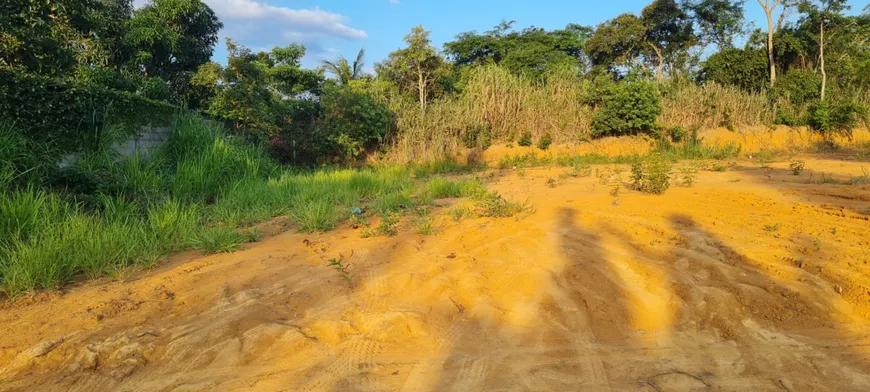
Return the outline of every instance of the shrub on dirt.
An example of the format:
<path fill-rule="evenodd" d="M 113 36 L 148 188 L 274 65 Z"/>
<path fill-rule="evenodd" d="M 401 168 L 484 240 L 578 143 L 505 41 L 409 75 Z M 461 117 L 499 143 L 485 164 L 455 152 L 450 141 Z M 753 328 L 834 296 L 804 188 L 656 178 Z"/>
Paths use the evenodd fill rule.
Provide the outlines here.
<path fill-rule="evenodd" d="M 417 234 L 424 235 L 433 235 L 438 233 L 439 229 L 435 225 L 435 220 L 433 216 L 426 210 L 422 210 L 418 215 L 412 219 L 412 223 L 416 230 Z"/>
<path fill-rule="evenodd" d="M 790 162 L 789 168 L 792 172 L 793 175 L 797 176 L 801 174 L 805 168 L 806 166 L 804 161 L 800 160 L 794 160 Z"/>
<path fill-rule="evenodd" d="M 501 218 L 514 216 L 529 209 L 529 207 L 526 203 L 522 203 L 507 199 L 496 193 L 488 193 L 479 200 L 476 205 L 476 212 L 479 217 L 488 217 Z"/>
<path fill-rule="evenodd" d="M 644 160 L 634 163 L 631 168 L 631 184 L 633 189 L 646 193 L 655 194 L 662 194 L 669 188 L 671 179 L 671 172 L 672 164 L 661 156 L 656 154 Z"/>
<path fill-rule="evenodd" d="M 397 213 L 388 213 L 390 212 L 381 214 L 381 219 L 377 227 L 370 227 L 365 229 L 361 234 L 361 238 L 368 238 L 378 236 L 394 236 L 398 234 L 398 225 L 401 216 Z"/>
<path fill-rule="evenodd" d="M 462 137 L 463 144 L 467 148 L 478 148 L 485 150 L 491 146 L 492 142 L 492 137 L 490 127 L 485 123 L 480 123 L 478 124 L 473 124 L 466 127 Z"/>
<path fill-rule="evenodd" d="M 537 145 L 538 148 L 542 150 L 547 150 L 552 143 L 552 137 L 550 133 L 546 132 L 540 139 Z"/>
<path fill-rule="evenodd" d="M 696 181 L 697 174 L 698 170 L 693 167 L 682 167 L 678 169 L 680 185 L 684 187 L 692 187 Z"/>
<path fill-rule="evenodd" d="M 810 106 L 806 123 L 813 129 L 825 135 L 836 133 L 850 135 L 853 128 L 857 127 L 861 120 L 867 121 L 868 114 L 868 110 L 865 105 L 852 101 L 846 101 L 834 102 L 822 101 Z"/>
<path fill-rule="evenodd" d="M 524 131 L 521 136 L 517 142 L 518 145 L 524 147 L 528 147 L 532 145 L 532 137 L 531 132 L 527 131 Z"/>
<path fill-rule="evenodd" d="M 459 222 L 466 217 L 470 216 L 472 212 L 471 209 L 464 205 L 456 206 L 449 210 L 449 214 L 454 221 Z"/>

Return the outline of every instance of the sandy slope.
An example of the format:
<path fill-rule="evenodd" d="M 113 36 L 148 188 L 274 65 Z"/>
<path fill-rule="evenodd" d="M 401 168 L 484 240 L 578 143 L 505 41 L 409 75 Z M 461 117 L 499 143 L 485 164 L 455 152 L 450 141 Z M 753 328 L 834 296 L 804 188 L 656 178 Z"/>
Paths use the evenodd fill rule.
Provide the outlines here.
<path fill-rule="evenodd" d="M 360 390 L 421 391 L 527 390 L 734 391 L 870 391 L 870 220 L 860 212 L 870 207 L 870 185 L 807 184 L 811 173 L 792 177 L 781 163 L 771 172 L 749 166 L 732 172 L 701 172 L 694 188 L 672 188 L 662 197 L 625 192 L 616 200 L 596 177 L 570 179 L 552 189 L 544 183 L 565 169 L 535 169 L 520 177 L 513 171 L 494 172 L 491 189 L 531 202 L 537 211 L 520 219 L 470 219 L 457 223 L 445 218 L 439 236 L 418 236 L 407 226 L 398 237 L 363 239 L 348 227 L 322 235 L 280 234 L 238 253 L 205 257 L 181 256 L 160 269 L 123 282 L 96 282 L 0 308 L 0 390 L 169 391 L 222 390 L 287 391 Z M 846 176 L 861 174 L 862 163 L 833 160 L 807 160 L 808 169 Z M 353 279 L 349 285 L 326 263 L 342 254 Z M 763 228 L 779 224 L 775 232 Z"/>

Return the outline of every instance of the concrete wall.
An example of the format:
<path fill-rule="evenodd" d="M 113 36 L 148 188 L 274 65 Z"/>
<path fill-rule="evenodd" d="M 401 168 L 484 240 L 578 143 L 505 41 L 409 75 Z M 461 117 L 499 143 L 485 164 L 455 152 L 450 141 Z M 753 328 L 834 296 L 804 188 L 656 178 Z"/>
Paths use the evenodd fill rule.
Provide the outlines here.
<path fill-rule="evenodd" d="M 134 156 L 137 152 L 142 156 L 147 156 L 154 152 L 160 144 L 168 138 L 171 132 L 170 127 L 155 127 L 151 128 L 145 128 L 124 143 L 114 145 L 113 149 L 122 155 L 128 157 Z"/>

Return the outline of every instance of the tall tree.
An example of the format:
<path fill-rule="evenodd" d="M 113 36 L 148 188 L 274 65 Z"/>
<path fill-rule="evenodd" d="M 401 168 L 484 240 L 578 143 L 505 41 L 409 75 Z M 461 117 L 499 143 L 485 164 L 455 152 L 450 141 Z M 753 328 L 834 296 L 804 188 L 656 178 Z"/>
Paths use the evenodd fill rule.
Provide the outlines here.
<path fill-rule="evenodd" d="M 150 0 L 149 4 L 135 11 L 126 40 L 135 50 L 135 58 L 145 74 L 151 76 L 158 76 L 168 81 L 177 98 L 183 100 L 183 91 L 189 83 L 190 78 L 201 65 L 209 61 L 218 38 L 217 33 L 223 26 L 211 8 L 200 0 Z"/>
<path fill-rule="evenodd" d="M 117 68 L 128 58 L 121 45 L 132 10 L 131 0 L 82 0 L 72 1 L 50 0 L 5 0 L 0 5 L 0 67 L 18 68 L 48 76 L 67 77 L 76 66 Z"/>
<path fill-rule="evenodd" d="M 301 69 L 300 62 L 306 51 L 303 45 L 291 44 L 286 47 L 275 47 L 269 52 L 254 53 L 247 48 L 229 39 L 227 43 L 228 58 L 226 67 L 213 63 L 205 63 L 191 79 L 191 84 L 198 87 L 198 91 L 207 94 L 210 98 L 203 100 L 208 104 L 207 112 L 215 116 L 232 121 L 236 128 L 248 132 L 273 136 L 279 133 L 291 119 L 286 117 L 285 104 L 289 104 L 296 97 L 307 92 L 316 92 L 322 79 L 322 75 L 316 71 Z"/>
<path fill-rule="evenodd" d="M 836 24 L 843 20 L 842 12 L 850 7 L 846 4 L 846 0 L 805 0 L 800 3 L 800 10 L 807 14 L 809 20 L 814 21 L 813 25 L 818 26 L 819 69 L 822 77 L 820 97 L 823 102 L 825 99 L 825 92 L 827 84 L 827 75 L 825 63 L 825 52 L 826 40 L 825 36 L 826 26 L 830 24 Z"/>
<path fill-rule="evenodd" d="M 774 34 L 777 29 L 781 27 L 786 17 L 788 8 L 796 4 L 796 0 L 757 0 L 759 4 L 762 8 L 766 16 L 767 24 L 767 42 L 766 46 L 768 55 L 769 72 L 770 80 L 770 86 L 773 87 L 776 81 L 776 65 L 774 55 Z M 774 15 L 781 6 L 780 14 L 778 23 L 774 24 Z"/>
<path fill-rule="evenodd" d="M 642 11 L 641 18 L 629 13 L 621 15 L 600 25 L 586 43 L 586 51 L 595 66 L 605 66 L 611 68 L 635 64 L 654 69 L 658 78 L 663 77 L 665 68 L 675 69 L 685 63 L 689 49 L 697 43 L 697 37 L 694 33 L 692 22 L 687 13 L 673 0 L 655 0 Z"/>
<path fill-rule="evenodd" d="M 643 9 L 641 19 L 646 27 L 645 41 L 652 50 L 657 58 L 656 74 L 658 78 L 662 78 L 665 64 L 669 64 L 672 68 L 681 64 L 688 49 L 697 43 L 697 37 L 694 33 L 691 19 L 675 0 L 654 0 L 653 3 Z"/>
<path fill-rule="evenodd" d="M 324 60 L 322 65 L 324 70 L 336 76 L 341 85 L 348 85 L 350 81 L 362 78 L 364 74 L 363 68 L 365 64 L 364 59 L 365 51 L 361 48 L 352 64 L 343 55 L 335 61 Z"/>
<path fill-rule="evenodd" d="M 563 29 L 549 31 L 539 28 L 531 27 L 518 31 L 513 30 L 514 21 L 503 21 L 492 30 L 482 34 L 473 31 L 459 34 L 454 41 L 445 43 L 445 52 L 458 66 L 479 65 L 489 63 L 498 64 L 516 73 L 538 74 L 548 70 L 566 65 L 584 69 L 584 46 L 593 29 L 571 23 Z"/>
<path fill-rule="evenodd" d="M 404 37 L 407 47 L 398 50 L 391 53 L 386 61 L 376 65 L 378 75 L 394 82 L 404 90 L 412 90 L 417 92 L 421 109 L 425 110 L 432 86 L 443 72 L 446 64 L 443 58 L 439 55 L 429 39 L 430 32 L 425 30 L 422 26 L 416 26 L 409 34 Z"/>
<path fill-rule="evenodd" d="M 699 36 L 705 44 L 715 43 L 720 50 L 732 48 L 734 37 L 743 32 L 744 20 L 744 8 L 745 0 L 685 0 L 684 7 L 691 12 L 700 31 Z"/>
<path fill-rule="evenodd" d="M 630 13 L 626 13 L 599 25 L 586 43 L 586 52 L 592 63 L 593 67 L 607 68 L 613 71 L 615 67 L 621 67 L 633 65 L 644 65 L 639 58 L 643 50 L 646 32 L 646 27 L 638 17 Z"/>

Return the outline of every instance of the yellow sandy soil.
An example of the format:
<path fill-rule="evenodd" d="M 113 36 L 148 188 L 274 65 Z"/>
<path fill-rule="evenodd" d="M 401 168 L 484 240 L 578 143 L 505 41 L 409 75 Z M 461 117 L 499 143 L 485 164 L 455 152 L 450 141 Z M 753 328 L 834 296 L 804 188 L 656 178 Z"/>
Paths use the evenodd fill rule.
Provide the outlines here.
<path fill-rule="evenodd" d="M 805 128 L 792 128 L 781 126 L 772 131 L 765 127 L 747 128 L 736 132 L 721 128 L 702 131 L 700 136 L 703 144 L 711 146 L 723 146 L 732 143 L 741 146 L 741 155 L 748 156 L 764 150 L 789 153 L 811 150 L 824 140 L 818 133 Z M 621 156 L 641 155 L 649 153 L 654 145 L 653 141 L 640 136 L 624 136 L 595 139 L 588 142 L 571 145 L 555 145 L 545 152 L 533 147 L 521 147 L 513 145 L 495 145 L 484 151 L 469 150 L 461 157 L 463 161 L 472 160 L 496 164 L 504 157 L 531 154 L 556 156 L 565 155 L 580 155 L 595 154 L 614 157 Z M 840 136 L 833 136 L 832 141 L 841 148 L 866 150 L 870 142 L 870 129 L 857 129 L 852 132 L 851 138 Z"/>
<path fill-rule="evenodd" d="M 660 197 L 623 190 L 615 199 L 597 177 L 570 178 L 553 188 L 544 184 L 566 169 L 530 169 L 522 178 L 514 171 L 494 171 L 490 187 L 507 196 L 528 201 L 536 210 L 519 218 L 450 220 L 441 214 L 441 234 L 421 237 L 405 222 L 398 237 L 361 239 L 358 231 L 347 227 L 323 235 L 279 234 L 238 253 L 203 257 L 182 254 L 159 269 L 120 281 L 93 282 L 0 307 L 0 390 L 153 391 L 337 391 L 617 390 L 646 391 L 870 391 L 870 216 L 861 213 L 870 207 L 870 185 L 817 184 L 821 172 L 841 180 L 860 175 L 870 163 L 805 158 L 808 171 L 793 177 L 781 161 L 768 170 L 743 161 L 725 172 L 700 171 L 695 187 L 673 187 Z M 353 279 L 348 284 L 327 263 L 341 254 Z"/>

